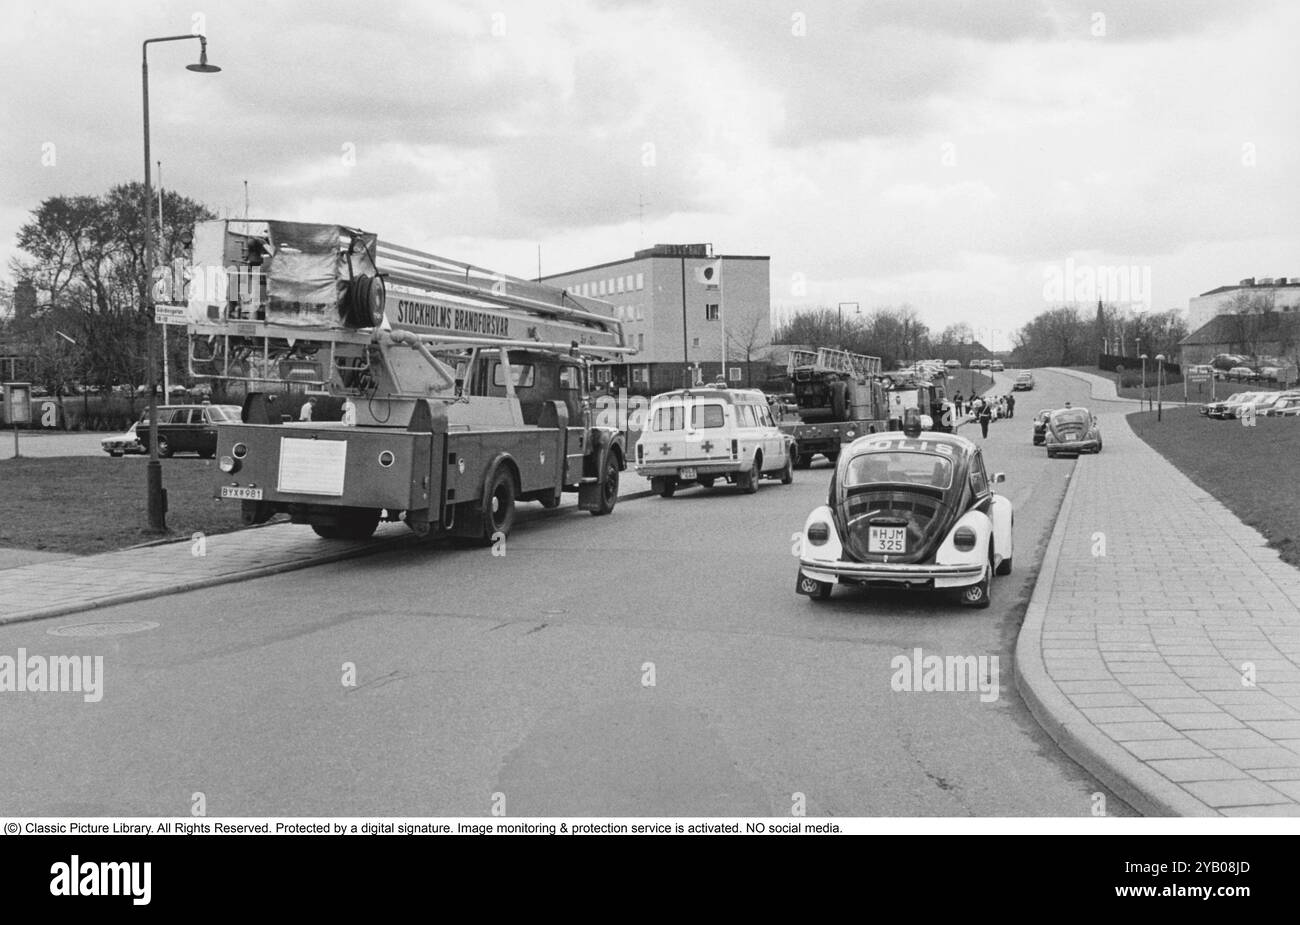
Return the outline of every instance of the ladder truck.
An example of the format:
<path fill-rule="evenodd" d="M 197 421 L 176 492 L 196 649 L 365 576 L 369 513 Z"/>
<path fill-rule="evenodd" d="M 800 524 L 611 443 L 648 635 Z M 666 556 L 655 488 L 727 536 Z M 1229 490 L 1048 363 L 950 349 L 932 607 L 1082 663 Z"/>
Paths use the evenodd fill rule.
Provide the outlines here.
<path fill-rule="evenodd" d="M 881 371 L 881 358 L 830 348 L 791 350 L 787 370 L 798 411 L 797 420 L 784 420 L 779 423 L 780 430 L 794 438 L 797 447 L 796 468 L 807 468 L 816 454 L 821 453 L 832 463 L 837 459 L 842 446 L 863 435 L 886 429 L 887 423 L 886 404 L 881 386 L 877 381 Z"/>
<path fill-rule="evenodd" d="M 630 354 L 620 322 L 608 303 L 379 240 L 376 234 L 340 225 L 226 219 L 198 223 L 192 236 L 187 308 L 190 374 L 244 385 L 241 422 L 218 425 L 219 477 L 213 497 L 240 504 L 243 522 L 257 525 L 282 512 L 328 539 L 365 539 L 384 521 L 402 521 L 418 535 L 445 535 L 487 544 L 510 533 L 520 501 L 556 508 L 565 492 L 576 492 L 579 508 L 600 516 L 613 512 L 627 452 L 620 431 L 599 425 L 589 391 L 591 361 Z M 283 392 L 290 384 L 345 400 L 343 421 L 293 421 L 282 412 Z"/>

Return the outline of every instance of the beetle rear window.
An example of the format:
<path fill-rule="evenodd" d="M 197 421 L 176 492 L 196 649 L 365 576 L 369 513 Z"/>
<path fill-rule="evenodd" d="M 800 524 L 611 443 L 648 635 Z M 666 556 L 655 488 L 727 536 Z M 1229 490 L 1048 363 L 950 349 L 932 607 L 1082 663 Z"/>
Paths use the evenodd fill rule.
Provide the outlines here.
<path fill-rule="evenodd" d="M 931 453 L 905 452 L 873 452 L 857 456 L 849 463 L 844 482 L 846 488 L 850 488 L 879 483 L 911 484 L 943 489 L 950 487 L 952 482 L 952 462 L 948 459 Z"/>

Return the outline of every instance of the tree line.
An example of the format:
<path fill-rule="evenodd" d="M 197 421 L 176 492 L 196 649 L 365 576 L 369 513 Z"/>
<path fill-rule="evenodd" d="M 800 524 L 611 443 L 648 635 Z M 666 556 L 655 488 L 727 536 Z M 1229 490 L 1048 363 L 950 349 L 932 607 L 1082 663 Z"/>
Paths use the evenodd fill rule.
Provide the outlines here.
<path fill-rule="evenodd" d="M 9 269 L 15 284 L 7 296 L 13 309 L 0 325 L 0 333 L 12 352 L 26 356 L 27 376 L 58 397 L 78 386 L 105 389 L 119 384 L 134 388 L 147 382 L 147 338 L 155 324 L 144 311 L 147 280 L 144 251 L 144 185 L 138 182 L 117 185 L 102 195 L 53 196 L 43 201 L 19 230 L 16 241 L 23 254 L 10 261 Z M 174 192 L 163 192 L 160 222 L 156 200 L 152 203 L 155 224 L 154 261 L 159 266 L 185 255 L 183 239 L 196 222 L 216 217 L 205 205 Z M 170 338 L 169 359 L 175 369 L 185 369 L 185 337 Z"/>

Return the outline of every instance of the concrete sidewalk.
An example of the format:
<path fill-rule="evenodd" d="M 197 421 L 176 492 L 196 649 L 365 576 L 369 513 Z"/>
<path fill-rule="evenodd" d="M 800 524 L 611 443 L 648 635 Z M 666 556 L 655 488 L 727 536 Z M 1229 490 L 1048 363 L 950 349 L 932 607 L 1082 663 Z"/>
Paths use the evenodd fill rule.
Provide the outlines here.
<path fill-rule="evenodd" d="M 1136 809 L 1150 815 L 1300 815 L 1300 571 L 1282 562 L 1263 537 L 1182 474 L 1132 432 L 1122 412 L 1099 413 L 1106 446 L 1102 454 L 1078 459 L 1017 644 L 1018 684 L 1036 717 L 1061 746 Z"/>
<path fill-rule="evenodd" d="M 399 545 L 419 542 L 404 524 L 382 524 L 371 539 L 357 542 L 319 539 L 309 526 L 280 523 L 201 538 L 201 543 L 191 538 L 89 556 L 66 556 L 0 548 L 0 625 L 63 615 L 270 575 L 375 553 Z M 648 481 L 630 470 L 620 473 L 620 503 L 651 495 Z M 566 504 L 576 504 L 576 495 L 566 495 Z"/>

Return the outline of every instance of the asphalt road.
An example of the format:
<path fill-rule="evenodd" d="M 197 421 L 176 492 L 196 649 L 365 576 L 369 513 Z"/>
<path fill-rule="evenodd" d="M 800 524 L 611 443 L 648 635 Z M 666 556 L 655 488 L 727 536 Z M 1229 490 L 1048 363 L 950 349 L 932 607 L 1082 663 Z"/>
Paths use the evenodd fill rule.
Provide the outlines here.
<path fill-rule="evenodd" d="M 209 816 L 240 815 L 577 815 L 787 815 L 802 800 L 808 816 L 1090 815 L 1104 787 L 1061 753 L 1037 726 L 1016 693 L 1012 649 L 1040 558 L 1073 465 L 1029 446 L 1030 420 L 1037 407 L 1087 399 L 1081 382 L 1044 373 L 1012 421 L 994 424 L 985 448 L 990 470 L 1008 473 L 1003 489 L 1016 505 L 1015 575 L 995 580 L 990 610 L 964 610 L 935 595 L 838 590 L 828 603 L 795 596 L 791 537 L 825 495 L 830 471 L 820 462 L 789 486 L 767 481 L 755 497 L 722 488 L 622 503 L 608 519 L 530 505 L 501 553 L 417 545 L 354 561 L 49 621 L 0 628 L 0 653 L 103 655 L 104 699 L 87 704 L 76 694 L 0 694 L 0 815 L 186 815 L 200 792 Z M 919 648 L 926 654 L 998 657 L 999 697 L 987 703 L 975 692 L 894 692 L 891 659 Z M 159 625 L 133 634 L 78 638 L 49 635 L 60 626 L 135 620 Z M 1107 794 L 1106 812 L 1127 815 L 1127 807 Z"/>

